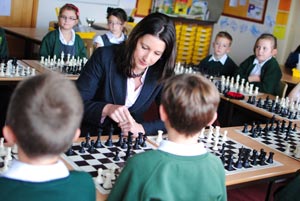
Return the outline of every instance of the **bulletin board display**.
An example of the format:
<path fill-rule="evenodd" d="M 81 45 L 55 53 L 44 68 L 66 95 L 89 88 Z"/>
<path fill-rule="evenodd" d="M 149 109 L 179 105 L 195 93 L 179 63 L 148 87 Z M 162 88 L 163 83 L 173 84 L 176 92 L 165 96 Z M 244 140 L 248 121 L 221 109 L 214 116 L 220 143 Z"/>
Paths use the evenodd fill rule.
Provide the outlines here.
<path fill-rule="evenodd" d="M 70 0 L 67 2 L 76 2 L 83 3 L 98 4 L 109 5 L 113 5 L 117 6 L 119 5 L 119 1 L 121 0 Z M 65 1 L 67 0 L 63 0 L 61 1 Z"/>
<path fill-rule="evenodd" d="M 223 13 L 221 14 L 227 16 L 241 19 L 255 22 L 260 23 L 264 23 L 266 9 L 268 1 L 269 0 L 225 0 Z"/>

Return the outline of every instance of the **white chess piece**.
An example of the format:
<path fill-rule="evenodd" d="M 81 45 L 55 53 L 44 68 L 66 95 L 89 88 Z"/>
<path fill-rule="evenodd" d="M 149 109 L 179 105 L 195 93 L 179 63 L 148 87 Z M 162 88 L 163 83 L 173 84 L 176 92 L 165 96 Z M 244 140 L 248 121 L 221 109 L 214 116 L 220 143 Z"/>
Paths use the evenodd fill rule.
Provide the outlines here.
<path fill-rule="evenodd" d="M 286 148 L 284 152 L 285 154 L 290 155 L 290 144 L 286 143 Z"/>
<path fill-rule="evenodd" d="M 225 130 L 222 138 L 222 142 L 226 142 L 227 140 L 227 135 L 228 131 L 226 130 Z"/>
<path fill-rule="evenodd" d="M 295 150 L 294 153 L 296 158 L 300 158 L 300 144 L 298 145 L 297 145 Z"/>
<path fill-rule="evenodd" d="M 115 167 L 112 167 L 110 170 L 111 176 L 111 180 L 115 180 L 116 179 L 115 172 Z"/>
<path fill-rule="evenodd" d="M 111 177 L 111 173 L 107 172 L 105 175 L 105 180 L 103 184 L 103 186 L 105 189 L 109 189 L 112 188 Z"/>
<path fill-rule="evenodd" d="M 13 159 L 12 156 L 12 150 L 11 152 L 12 148 L 11 147 L 7 147 L 7 149 L 6 156 L 4 156 L 8 159 L 6 160 L 12 160 Z"/>
<path fill-rule="evenodd" d="M 6 155 L 6 152 L 4 144 L 4 139 L 2 136 L 0 139 L 0 156 L 2 156 Z"/>
<path fill-rule="evenodd" d="M 163 139 L 162 134 L 163 136 L 163 131 L 162 130 L 158 130 L 158 135 L 156 139 L 156 144 L 158 144 L 158 146 Z"/>
<path fill-rule="evenodd" d="M 98 172 L 98 174 L 96 178 L 96 183 L 101 184 L 103 184 L 104 183 L 103 178 L 103 174 L 102 176 L 103 170 L 102 168 L 99 168 L 97 172 Z"/>
<path fill-rule="evenodd" d="M 213 131 L 213 126 L 210 126 L 210 127 L 207 138 L 207 142 L 212 142 L 212 138 L 211 140 L 212 137 Z"/>
<path fill-rule="evenodd" d="M 202 139 L 206 136 L 204 136 L 205 128 L 202 128 L 200 132 L 199 138 Z"/>
<path fill-rule="evenodd" d="M 9 161 L 6 156 L 4 159 L 4 166 L 0 169 L 0 173 L 2 173 L 8 170 L 9 165 Z"/>

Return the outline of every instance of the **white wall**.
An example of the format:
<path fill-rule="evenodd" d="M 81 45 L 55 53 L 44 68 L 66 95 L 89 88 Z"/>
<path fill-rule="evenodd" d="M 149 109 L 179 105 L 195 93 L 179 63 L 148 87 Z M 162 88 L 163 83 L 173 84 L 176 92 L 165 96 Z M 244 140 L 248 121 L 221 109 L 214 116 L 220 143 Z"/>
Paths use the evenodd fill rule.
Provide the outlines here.
<path fill-rule="evenodd" d="M 266 11 L 264 24 L 256 23 L 253 22 L 225 16 L 222 15 L 214 26 L 213 36 L 212 41 L 214 40 L 216 34 L 220 31 L 226 31 L 231 34 L 233 38 L 233 42 L 231 47 L 231 51 L 229 54 L 232 58 L 238 65 L 245 59 L 253 53 L 253 47 L 255 42 L 257 38 L 260 34 L 265 32 L 272 33 L 273 29 L 274 22 L 271 20 L 275 20 L 277 11 L 278 4 L 278 0 L 272 0 L 272 2 L 269 1 Z M 210 47 L 210 51 L 212 54 L 213 49 Z"/>
<path fill-rule="evenodd" d="M 80 11 L 80 18 L 81 22 L 83 25 L 87 25 L 86 20 L 87 17 L 96 19 L 95 20 L 95 22 L 101 22 L 106 23 L 106 11 L 107 7 L 120 7 L 129 12 L 136 6 L 136 0 L 118 0 L 115 2 L 119 2 L 118 5 L 107 5 L 101 4 L 83 3 L 80 1 L 72 0 L 66 1 L 68 0 L 39 0 L 37 23 L 36 27 L 39 28 L 48 28 L 49 25 L 49 21 L 53 21 L 57 20 L 55 9 L 57 7 L 61 7 L 65 4 L 68 3 L 72 3 L 78 7 Z M 86 0 L 86 3 L 90 1 Z"/>

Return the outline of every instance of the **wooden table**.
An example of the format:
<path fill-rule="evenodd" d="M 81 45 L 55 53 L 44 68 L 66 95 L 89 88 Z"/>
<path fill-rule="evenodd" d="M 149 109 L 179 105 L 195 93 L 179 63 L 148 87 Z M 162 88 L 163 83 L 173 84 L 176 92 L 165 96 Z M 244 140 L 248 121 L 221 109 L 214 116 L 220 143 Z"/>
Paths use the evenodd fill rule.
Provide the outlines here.
<path fill-rule="evenodd" d="M 282 77 L 281 80 L 289 84 L 289 85 L 294 86 L 299 83 L 300 83 L 300 77 L 296 77 L 292 76 L 292 70 L 288 68 L 287 68 L 282 65 L 281 68 L 282 73 Z"/>
<path fill-rule="evenodd" d="M 49 31 L 48 29 L 44 28 L 38 28 L 18 27 L 2 27 L 5 31 L 6 35 L 9 37 L 14 37 L 21 40 L 25 41 L 25 46 L 23 50 L 24 57 L 18 58 L 19 59 L 39 59 L 39 55 L 34 55 L 34 50 L 35 52 L 34 45 L 38 46 L 38 51 L 43 38 Z M 93 51 L 93 39 L 89 38 L 82 38 L 85 43 L 88 55 L 88 57 L 90 57 Z M 91 29 L 93 30 L 90 30 L 97 33 L 95 34 L 103 34 L 107 31 Z M 10 51 L 13 51 L 15 47 L 9 47 Z M 13 45 L 19 48 L 18 44 Z"/>

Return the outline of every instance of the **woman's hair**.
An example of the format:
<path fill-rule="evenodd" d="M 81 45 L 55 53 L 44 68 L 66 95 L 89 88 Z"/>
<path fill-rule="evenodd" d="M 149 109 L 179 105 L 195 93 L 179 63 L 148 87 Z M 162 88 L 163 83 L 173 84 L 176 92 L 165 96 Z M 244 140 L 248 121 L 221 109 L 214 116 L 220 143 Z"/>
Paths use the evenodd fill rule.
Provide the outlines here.
<path fill-rule="evenodd" d="M 153 66 L 160 75 L 160 79 L 163 80 L 173 75 L 174 71 L 176 55 L 176 34 L 175 27 L 173 22 L 167 15 L 160 13 L 152 13 L 144 18 L 134 27 L 125 43 L 124 49 L 117 55 L 117 59 L 119 70 L 121 70 L 126 76 L 130 77 L 131 71 L 133 67 L 133 55 L 136 48 L 137 43 L 138 39 L 142 37 L 147 34 L 157 37 L 165 43 L 166 47 L 161 57 Z"/>
<path fill-rule="evenodd" d="M 66 4 L 62 7 L 60 8 L 59 15 L 60 16 L 64 10 L 71 10 L 75 11 L 75 13 L 78 20 L 79 18 L 79 11 L 78 7 L 75 6 L 75 5 L 67 3 L 68 4 Z"/>
<path fill-rule="evenodd" d="M 116 17 L 123 23 L 127 21 L 127 15 L 125 11 L 121 8 L 116 8 L 108 7 L 107 10 L 107 21 L 111 15 L 112 17 L 112 15 Z"/>

